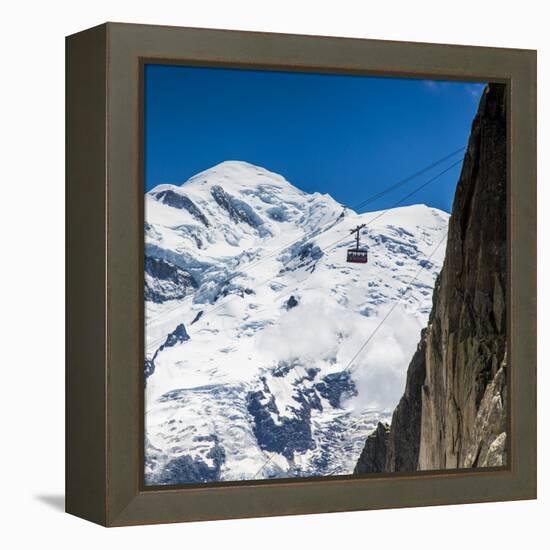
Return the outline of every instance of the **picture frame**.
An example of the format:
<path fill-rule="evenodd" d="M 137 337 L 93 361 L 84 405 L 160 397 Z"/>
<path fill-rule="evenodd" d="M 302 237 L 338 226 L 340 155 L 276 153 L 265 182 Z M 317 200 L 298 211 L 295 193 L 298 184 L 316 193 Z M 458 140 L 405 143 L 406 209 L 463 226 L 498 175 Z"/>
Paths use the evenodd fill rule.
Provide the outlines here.
<path fill-rule="evenodd" d="M 66 43 L 66 297 L 66 512 L 105 526 L 114 526 L 483 502 L 536 498 L 536 51 L 525 50 L 186 28 L 107 23 L 68 37 Z M 254 480 L 201 486 L 149 488 L 143 482 L 144 387 L 143 234 L 143 64 L 151 61 L 203 67 L 269 68 L 275 70 L 495 82 L 506 84 L 508 107 L 507 201 L 508 285 L 508 336 L 510 435 L 509 462 L 507 468 L 433 471 L 305 479 Z"/>

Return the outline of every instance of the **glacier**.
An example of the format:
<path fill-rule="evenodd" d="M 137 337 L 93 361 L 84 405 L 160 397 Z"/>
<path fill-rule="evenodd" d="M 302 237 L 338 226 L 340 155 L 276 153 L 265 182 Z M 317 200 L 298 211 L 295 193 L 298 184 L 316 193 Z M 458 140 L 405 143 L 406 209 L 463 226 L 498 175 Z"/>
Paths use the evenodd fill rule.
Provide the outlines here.
<path fill-rule="evenodd" d="M 446 235 L 449 214 L 421 204 L 378 212 L 356 213 L 325 194 L 304 192 L 278 174 L 242 161 L 226 161 L 190 178 L 181 185 L 161 184 L 145 194 L 145 484 L 162 485 L 351 474 L 366 439 L 380 421 L 388 421 L 404 387 L 406 369 L 431 309 L 434 284 L 443 264 L 445 246 L 437 246 Z M 346 250 L 356 243 L 349 231 L 363 222 L 368 226 L 361 232 L 361 244 L 369 249 L 368 264 L 346 264 Z M 351 361 L 393 306 L 394 310 L 364 350 Z"/>

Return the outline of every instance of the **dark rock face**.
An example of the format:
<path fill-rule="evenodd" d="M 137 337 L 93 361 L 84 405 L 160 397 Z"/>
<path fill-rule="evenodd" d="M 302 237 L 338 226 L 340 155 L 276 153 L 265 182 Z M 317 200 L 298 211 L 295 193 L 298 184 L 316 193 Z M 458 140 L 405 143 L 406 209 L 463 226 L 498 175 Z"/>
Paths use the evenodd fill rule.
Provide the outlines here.
<path fill-rule="evenodd" d="M 422 405 L 422 399 L 421 394 L 426 372 L 425 360 L 426 346 L 426 335 L 427 329 L 423 329 L 421 333 L 420 342 L 408 368 L 405 389 L 404 393 L 393 413 L 391 426 L 392 428 L 388 438 L 387 446 L 388 446 L 386 467 L 388 471 L 413 471 L 417 468 L 420 444 L 420 432 Z"/>
<path fill-rule="evenodd" d="M 207 458 L 211 459 L 212 465 L 210 466 L 202 460 L 185 455 L 170 460 L 165 466 L 158 478 L 154 479 L 152 483 L 164 485 L 168 484 L 172 485 L 186 483 L 203 483 L 216 481 L 220 481 L 221 468 L 225 461 L 226 457 L 225 450 L 216 441 L 215 445 L 207 455 Z"/>
<path fill-rule="evenodd" d="M 375 431 L 368 437 L 364 448 L 361 454 L 353 473 L 355 474 L 376 473 L 384 472 L 386 465 L 387 446 L 389 434 L 389 426 L 379 422 Z"/>
<path fill-rule="evenodd" d="M 145 359 L 144 370 L 145 382 L 156 370 L 155 360 L 160 352 L 169 347 L 173 347 L 177 344 L 190 340 L 190 337 L 187 332 L 183 323 L 181 323 L 170 333 L 168 335 L 165 341 L 155 352 L 151 359 Z"/>
<path fill-rule="evenodd" d="M 181 323 L 170 333 L 169 333 L 164 343 L 158 349 L 155 354 L 154 359 L 158 353 L 162 351 L 168 347 L 172 347 L 179 343 L 182 343 L 189 340 L 190 338 L 183 323 Z"/>
<path fill-rule="evenodd" d="M 497 465 L 506 464 L 506 263 L 506 110 L 504 85 L 490 84 L 485 91 L 475 118 L 456 191 L 450 220 L 445 261 L 434 290 L 433 305 L 427 328 L 422 331 L 420 343 L 409 367 L 405 392 L 393 415 L 387 446 L 385 471 L 409 471 Z"/>
<path fill-rule="evenodd" d="M 335 373 L 329 374 L 323 377 L 321 381 L 314 385 L 319 394 L 329 401 L 332 407 L 336 408 L 340 407 L 342 397 L 348 398 L 357 395 L 357 390 L 349 371 L 343 371 Z"/>
<path fill-rule="evenodd" d="M 323 257 L 324 253 L 316 244 L 311 242 L 304 244 L 298 243 L 290 247 L 289 257 L 285 263 L 285 267 L 281 269 L 281 273 L 292 271 L 305 268 L 311 272 L 313 272 L 319 260 Z"/>
<path fill-rule="evenodd" d="M 193 320 L 192 320 L 190 324 L 192 325 L 197 322 L 201 319 L 204 313 L 204 310 L 200 310 L 196 315 Z"/>
<path fill-rule="evenodd" d="M 298 301 L 295 297 L 294 295 L 291 295 L 285 304 L 285 308 L 288 310 L 289 310 L 297 306 L 298 306 L 299 302 Z"/>
<path fill-rule="evenodd" d="M 278 409 L 274 398 L 264 380 L 264 386 L 262 390 L 251 392 L 247 395 L 247 410 L 254 419 L 253 430 L 256 438 L 261 449 L 271 452 L 276 452 L 281 454 L 289 460 L 293 460 L 294 454 L 304 452 L 315 447 L 311 430 L 311 408 L 320 408 L 320 403 L 315 393 L 309 394 L 297 390 L 296 395 L 297 407 L 293 407 L 292 416 L 283 416 Z"/>
<path fill-rule="evenodd" d="M 426 353 L 426 377 L 423 388 L 421 434 L 418 468 L 422 470 L 463 467 L 472 447 L 481 444 L 476 439 L 476 419 L 484 394 L 504 362 L 506 347 L 506 130 L 505 86 L 491 84 L 482 97 L 478 113 L 474 121 L 461 175 L 456 192 L 450 221 L 446 256 L 427 334 Z"/>
<path fill-rule="evenodd" d="M 196 281 L 192 275 L 167 260 L 146 255 L 144 263 L 145 279 L 144 297 L 146 301 L 150 301 L 156 303 L 162 303 L 171 300 L 184 298 L 187 294 L 198 286 Z"/>
<path fill-rule="evenodd" d="M 319 369 L 305 367 L 298 361 L 282 361 L 271 371 L 272 377 L 269 381 L 279 381 L 292 373 L 298 375 L 292 382 L 292 400 L 285 406 L 285 410 L 280 410 L 266 378 L 261 379 L 262 385 L 247 394 L 247 410 L 253 420 L 253 431 L 261 449 L 270 452 L 278 452 L 292 462 L 296 453 L 301 453 L 316 448 L 316 443 L 313 437 L 314 421 L 312 417 L 315 411 L 323 412 L 323 398 L 330 402 L 331 406 L 337 408 L 344 397 L 356 395 L 357 391 L 348 371 L 328 375 L 315 382 Z"/>
<path fill-rule="evenodd" d="M 209 226 L 208 220 L 201 210 L 196 206 L 194 202 L 185 195 L 177 193 L 172 190 L 164 190 L 155 194 L 155 197 L 158 201 L 174 208 L 185 209 L 197 220 L 207 227 Z"/>
<path fill-rule="evenodd" d="M 226 210 L 232 220 L 236 223 L 243 222 L 254 228 L 258 228 L 263 225 L 263 221 L 254 211 L 250 205 L 226 192 L 220 185 L 214 185 L 211 190 L 211 195 L 219 206 Z"/>

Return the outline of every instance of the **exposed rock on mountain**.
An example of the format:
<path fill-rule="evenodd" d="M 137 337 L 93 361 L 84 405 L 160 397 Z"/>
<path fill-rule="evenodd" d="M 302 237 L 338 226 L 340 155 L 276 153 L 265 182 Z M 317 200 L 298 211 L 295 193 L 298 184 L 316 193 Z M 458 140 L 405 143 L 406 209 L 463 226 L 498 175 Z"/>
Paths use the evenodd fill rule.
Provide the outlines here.
<path fill-rule="evenodd" d="M 416 351 L 408 368 L 405 391 L 393 414 L 391 436 L 386 438 L 388 449 L 386 454 L 387 458 L 386 468 L 390 471 L 415 471 L 417 466 L 420 443 L 420 431 L 422 407 L 421 393 L 426 371 L 425 361 L 426 345 L 426 328 L 421 333 L 421 338 Z"/>
<path fill-rule="evenodd" d="M 176 345 L 189 340 L 190 338 L 183 323 L 180 323 L 167 337 L 165 341 L 158 349 L 153 358 L 154 359 L 158 353 L 162 352 L 165 348 L 172 347 Z"/>
<path fill-rule="evenodd" d="M 243 222 L 254 228 L 260 227 L 263 223 L 263 221 L 247 203 L 234 197 L 228 193 L 219 185 L 214 185 L 211 190 L 212 196 L 218 205 L 222 207 L 229 215 L 231 220 L 236 223 Z"/>
<path fill-rule="evenodd" d="M 487 388 L 481 401 L 474 425 L 471 442 L 464 461 L 464 467 L 502 466 L 506 464 L 506 422 L 507 394 L 505 364 L 503 364 Z"/>
<path fill-rule="evenodd" d="M 176 345 L 188 341 L 190 338 L 185 328 L 184 324 L 179 324 L 167 337 L 164 343 L 160 346 L 151 359 L 145 359 L 144 375 L 146 380 L 154 373 L 156 368 L 155 361 L 159 353 L 168 348 L 174 347 Z"/>
<path fill-rule="evenodd" d="M 297 306 L 298 306 L 299 302 L 298 301 L 295 297 L 294 295 L 291 295 L 285 304 L 286 309 L 289 310 Z"/>
<path fill-rule="evenodd" d="M 144 296 L 145 300 L 160 304 L 170 300 L 180 299 L 196 289 L 197 284 L 192 275 L 170 262 L 164 259 L 146 256 L 144 263 L 145 283 Z"/>
<path fill-rule="evenodd" d="M 365 446 L 361 454 L 353 473 L 357 474 L 377 472 L 385 472 L 387 449 L 387 442 L 389 434 L 389 425 L 379 422 L 375 431 L 368 436 Z"/>
<path fill-rule="evenodd" d="M 199 208 L 195 204 L 193 201 L 183 194 L 179 194 L 170 189 L 166 189 L 154 195 L 157 200 L 171 207 L 179 209 L 185 209 L 197 220 L 207 227 L 209 226 L 208 220 Z"/>
<path fill-rule="evenodd" d="M 477 114 L 474 120 L 450 219 L 445 262 L 434 289 L 433 306 L 427 327 L 422 333 L 420 343 L 409 367 L 405 393 L 393 415 L 389 438 L 377 436 L 377 442 L 367 441 L 366 448 L 381 448 L 387 440 L 385 471 L 406 471 L 501 465 L 506 464 L 506 274 L 506 121 L 505 86 L 491 83 L 483 94 Z M 374 466 L 362 472 L 381 471 Z"/>

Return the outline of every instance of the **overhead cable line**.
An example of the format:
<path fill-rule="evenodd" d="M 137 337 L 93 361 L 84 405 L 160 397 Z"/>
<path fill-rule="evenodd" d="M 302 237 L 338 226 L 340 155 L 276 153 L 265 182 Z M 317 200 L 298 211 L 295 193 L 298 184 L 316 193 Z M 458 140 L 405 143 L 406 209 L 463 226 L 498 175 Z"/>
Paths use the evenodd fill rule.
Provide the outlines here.
<path fill-rule="evenodd" d="M 377 193 L 367 198 L 350 209 L 356 211 L 373 202 L 425 173 L 461 152 L 465 150 L 464 146 L 455 150 L 451 153 L 437 160 L 418 171 L 389 186 Z M 288 243 L 277 249 L 266 256 L 251 263 L 246 266 L 246 270 L 252 269 L 267 260 L 275 256 L 280 252 L 291 246 L 300 242 L 306 242 L 319 236 L 333 227 L 336 221 L 332 220 L 320 231 L 314 232 L 305 238 L 303 236 Z M 453 167 L 463 161 L 461 159 L 450 167 Z"/>
<path fill-rule="evenodd" d="M 351 208 L 354 210 L 360 209 L 373 202 L 390 192 L 398 188 L 425 173 L 461 152 L 465 150 L 465 147 L 463 146 L 418 171 L 406 177 L 392 185 L 375 194 L 354 206 Z"/>
<path fill-rule="evenodd" d="M 426 260 L 422 262 L 420 267 L 414 276 L 409 282 L 405 288 L 401 290 L 400 294 L 397 300 L 364 342 L 358 350 L 353 356 L 342 371 L 343 372 L 348 371 L 359 356 L 365 349 L 372 340 L 376 334 L 392 313 L 401 302 L 414 283 L 425 269 L 441 245 L 445 240 L 449 232 L 446 232 Z"/>
<path fill-rule="evenodd" d="M 367 227 L 398 206 L 402 204 L 410 198 L 461 163 L 462 158 L 441 171 L 401 198 L 390 206 L 364 224 Z M 323 247 L 325 251 L 330 249 L 345 240 L 349 239 L 347 232 L 345 235 L 328 244 Z M 225 306 L 239 295 L 235 294 L 224 302 L 221 302 L 207 313 L 212 314 L 220 308 Z M 167 336 L 165 335 L 151 342 L 147 342 L 147 350 L 151 349 L 159 343 L 163 341 Z M 278 277 L 278 273 L 258 283 L 254 288 L 258 288 Z M 172 309 L 168 313 L 185 305 L 186 302 Z M 320 233 L 305 241 L 320 237 Z M 158 314 L 154 319 L 160 318 Z"/>
<path fill-rule="evenodd" d="M 465 147 L 460 147 L 449 154 L 424 167 L 420 170 L 406 177 L 387 187 L 381 191 L 369 197 L 352 207 L 352 210 L 358 210 L 409 182 L 454 156 L 465 149 Z M 291 246 L 300 242 L 304 243 L 319 236 L 333 227 L 336 222 L 332 220 L 320 231 L 314 232 L 304 238 L 304 236 L 289 242 L 271 252 L 267 255 L 246 265 L 246 269 L 240 272 L 250 271 L 260 264 L 275 256 Z M 186 297 L 184 302 L 147 320 L 150 323 L 182 307 L 188 301 Z"/>
<path fill-rule="evenodd" d="M 382 326 L 387 320 L 391 314 L 401 302 L 403 298 L 426 267 L 446 238 L 448 233 L 446 231 L 442 238 L 435 247 L 426 260 L 421 263 L 421 267 L 417 271 L 414 276 L 409 282 L 401 291 L 397 300 L 387 313 L 369 335 L 365 341 L 348 362 L 345 368 L 340 372 L 347 372 L 372 340 Z M 273 458 L 272 454 L 267 461 L 266 460 L 260 469 L 255 473 L 254 480 L 257 476 Z M 338 469 L 329 472 L 328 476 L 332 475 Z"/>

